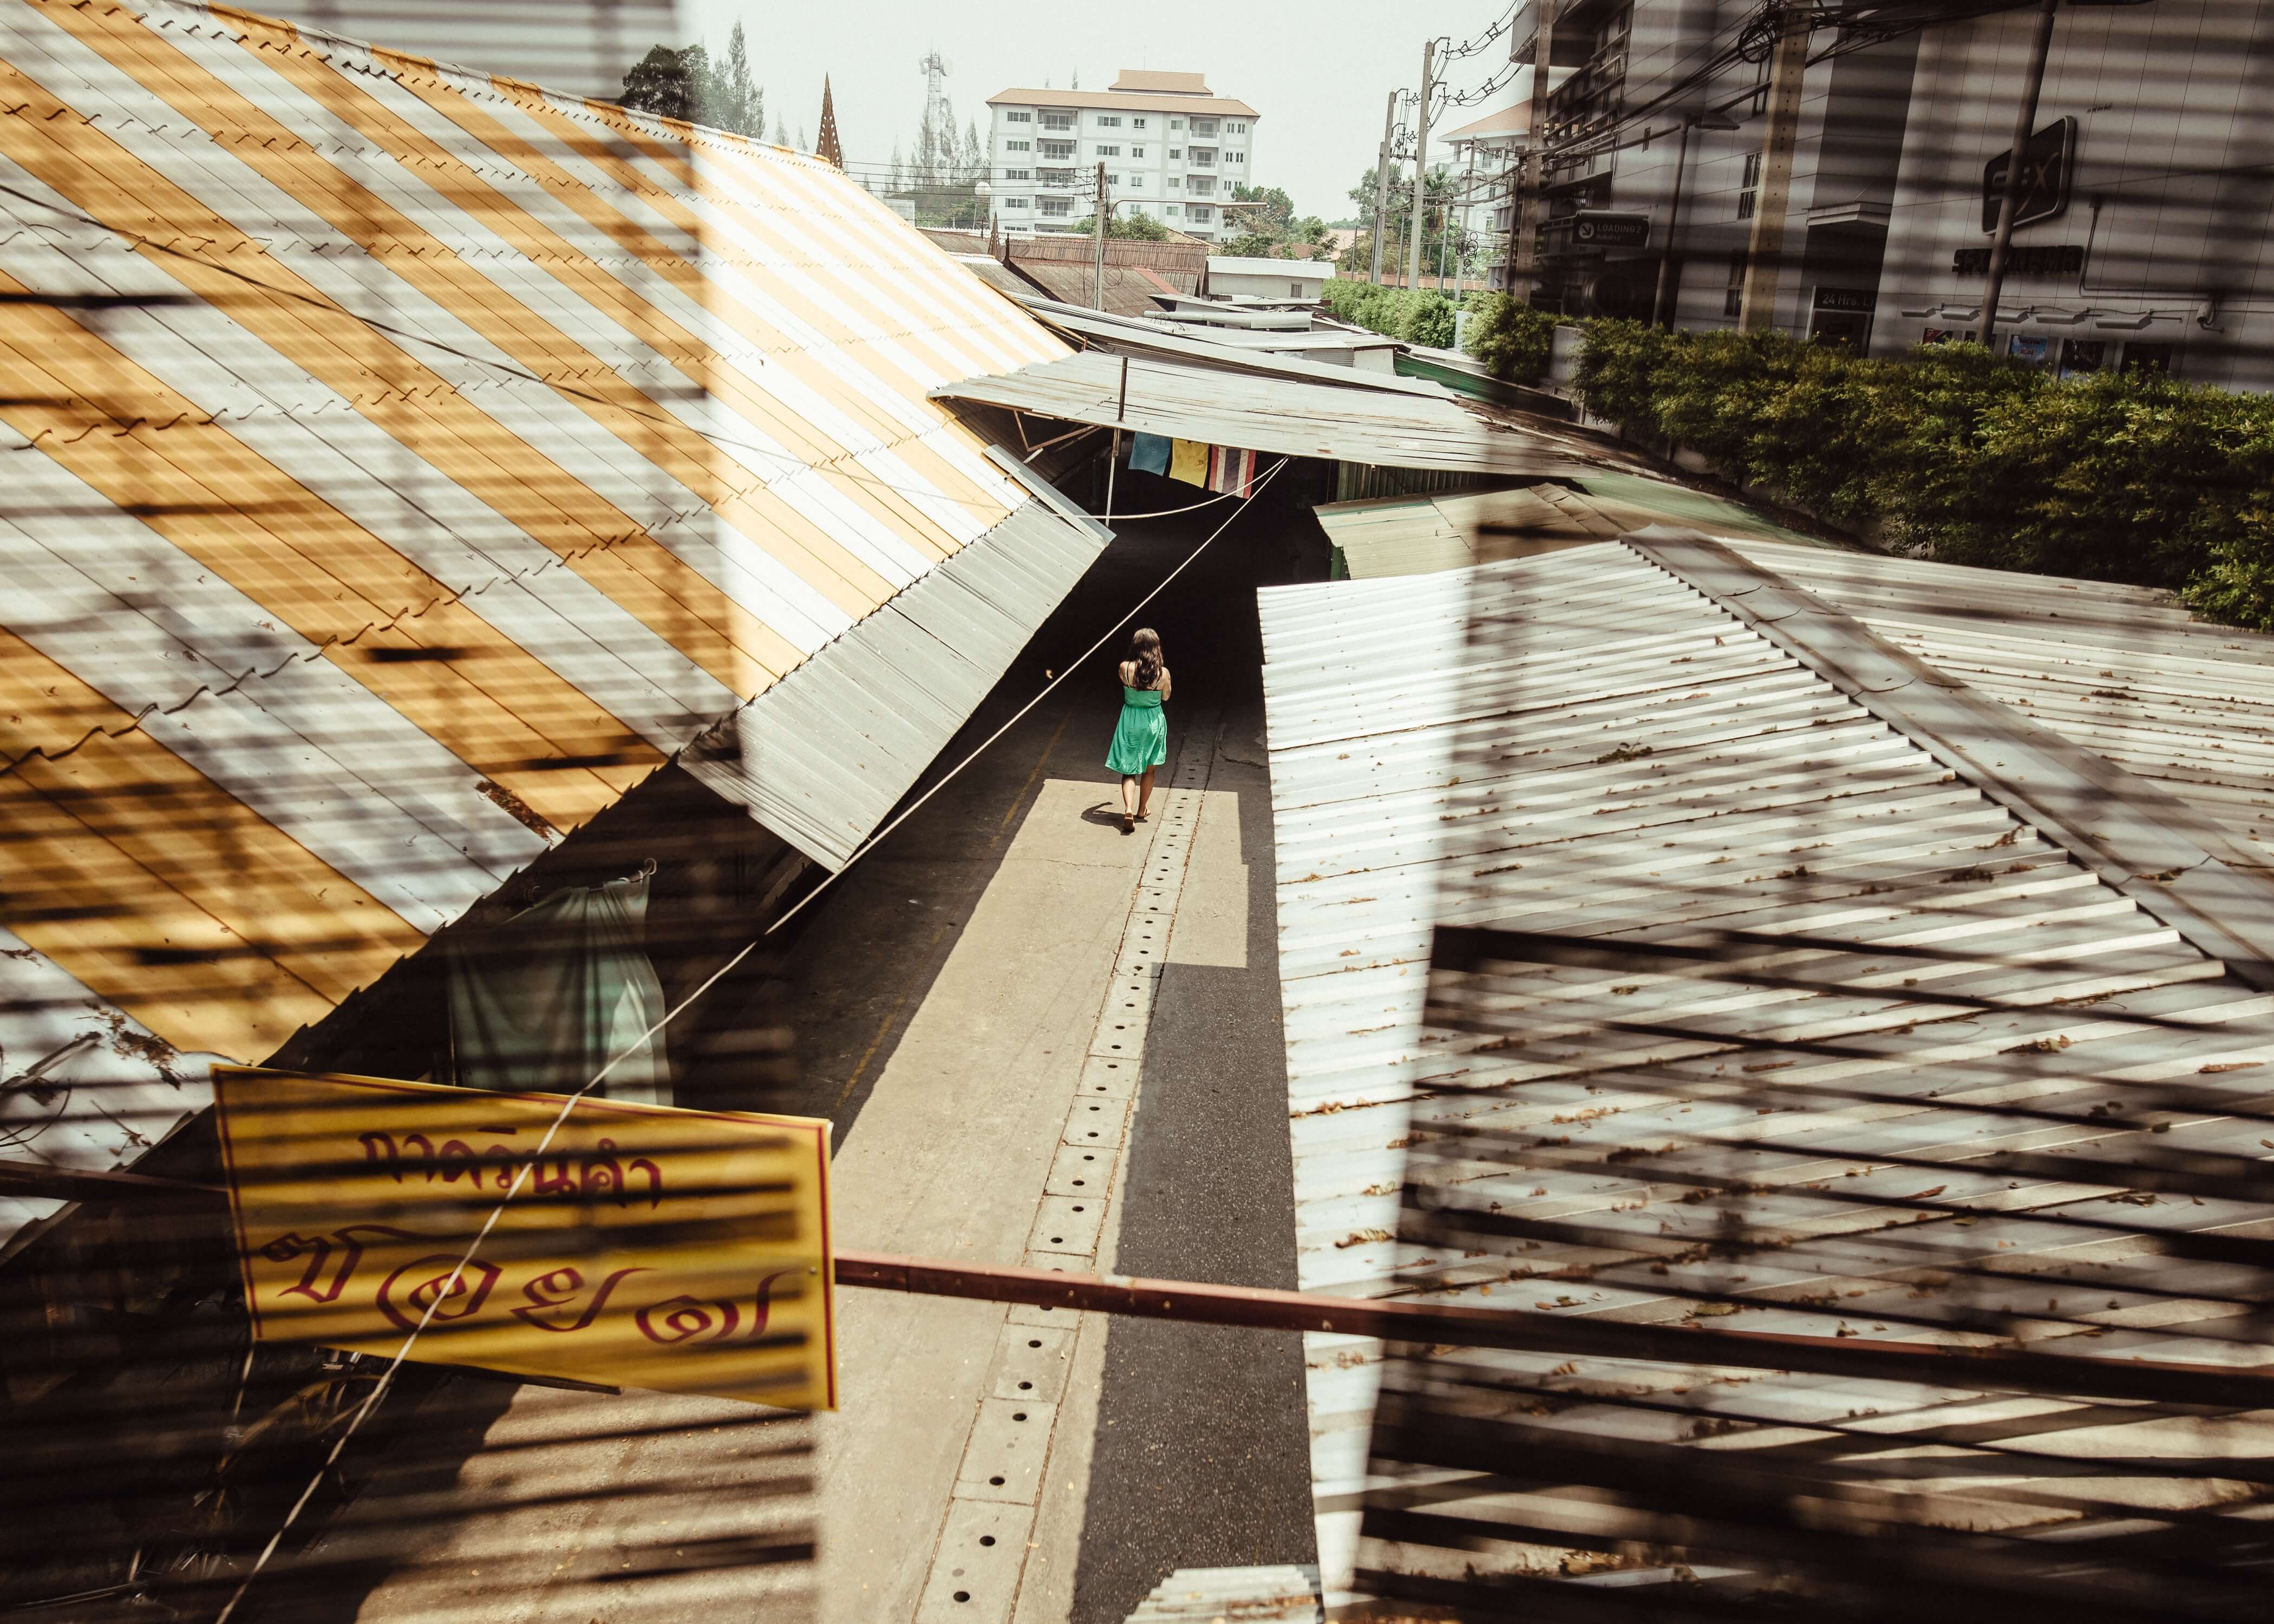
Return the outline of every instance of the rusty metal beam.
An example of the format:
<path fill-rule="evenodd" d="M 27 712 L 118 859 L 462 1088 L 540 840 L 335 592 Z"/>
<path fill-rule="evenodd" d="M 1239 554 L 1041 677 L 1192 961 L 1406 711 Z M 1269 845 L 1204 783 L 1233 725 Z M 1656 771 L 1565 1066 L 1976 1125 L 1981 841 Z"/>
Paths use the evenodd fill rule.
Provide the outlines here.
<path fill-rule="evenodd" d="M 1009 1266 L 983 1265 L 843 1251 L 833 1259 L 838 1286 L 1271 1330 L 1336 1333 L 1397 1342 L 1737 1369 L 1800 1372 L 1858 1380 L 2229 1409 L 2274 1408 L 2274 1366 L 2227 1367 L 2041 1351 L 2009 1344 L 1971 1347 L 1722 1330 L 1401 1299 L 1331 1297 L 1284 1290 L 1156 1279 L 1091 1276 Z M 0 1193 L 111 1203 L 219 1199 L 227 1193 L 218 1186 L 130 1174 L 67 1169 L 17 1161 L 0 1161 Z"/>

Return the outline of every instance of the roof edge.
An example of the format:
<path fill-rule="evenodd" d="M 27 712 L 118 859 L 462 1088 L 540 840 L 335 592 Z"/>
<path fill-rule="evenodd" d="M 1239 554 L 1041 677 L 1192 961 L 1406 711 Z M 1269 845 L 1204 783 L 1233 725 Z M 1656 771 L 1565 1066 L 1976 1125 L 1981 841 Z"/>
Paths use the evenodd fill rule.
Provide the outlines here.
<path fill-rule="evenodd" d="M 2225 828 L 2147 778 L 2061 736 L 1882 637 L 1861 621 L 1702 532 L 1654 525 L 1621 537 L 1622 544 L 1705 596 L 2062 846 L 2114 888 L 2252 986 L 2274 990 L 2274 880 Z"/>

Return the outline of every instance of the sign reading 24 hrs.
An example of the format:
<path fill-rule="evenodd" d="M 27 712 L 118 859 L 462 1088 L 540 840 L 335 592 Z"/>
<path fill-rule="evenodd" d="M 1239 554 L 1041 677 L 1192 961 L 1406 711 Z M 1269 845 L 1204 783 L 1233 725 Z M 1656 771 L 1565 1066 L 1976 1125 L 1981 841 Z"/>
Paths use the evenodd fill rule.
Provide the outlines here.
<path fill-rule="evenodd" d="M 834 1407 L 832 1276 L 827 1207 L 828 1123 L 811 1119 L 683 1110 L 595 1099 L 580 1100 L 546 1140 L 563 1104 L 559 1096 L 501 1094 L 386 1080 L 215 1067 L 215 1079 L 247 1297 L 257 1336 L 393 1357 L 415 1333 L 412 1359 L 808 1408 Z"/>

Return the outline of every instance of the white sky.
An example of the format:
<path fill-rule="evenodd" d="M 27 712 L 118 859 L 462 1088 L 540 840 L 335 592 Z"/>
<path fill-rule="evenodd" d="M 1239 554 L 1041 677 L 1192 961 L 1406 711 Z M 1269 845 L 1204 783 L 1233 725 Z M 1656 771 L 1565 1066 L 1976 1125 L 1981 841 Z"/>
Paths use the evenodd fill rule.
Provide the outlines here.
<path fill-rule="evenodd" d="M 1213 91 L 1245 101 L 1258 110 L 1254 181 L 1286 189 L 1299 213 L 1342 219 L 1352 211 L 1344 195 L 1375 159 L 1387 91 L 1419 83 L 1424 27 L 1464 38 L 1483 34 L 1508 9 L 1508 0 L 1455 0 L 1415 12 L 1403 29 L 1379 0 L 1317 0 L 1306 6 L 1265 5 L 1252 0 L 1152 0 L 1149 4 L 1053 6 L 971 0 L 947 6 L 895 0 L 757 7 L 741 0 L 680 0 L 681 11 L 715 53 L 739 17 L 743 21 L 755 76 L 764 90 L 769 133 L 779 112 L 792 138 L 817 135 L 823 74 L 829 74 L 847 163 L 888 163 L 896 141 L 910 151 L 924 104 L 920 58 L 935 45 L 953 69 L 945 83 L 959 124 L 975 118 L 984 137 L 986 97 L 1015 86 L 1067 86 L 1077 71 L 1083 89 L 1103 90 L 1122 67 L 1201 72 Z M 1508 66 L 1505 37 L 1455 66 L 1453 86 L 1465 90 Z M 1484 105 L 1452 110 L 1443 126 L 1465 123 L 1511 99 L 1505 89 Z"/>

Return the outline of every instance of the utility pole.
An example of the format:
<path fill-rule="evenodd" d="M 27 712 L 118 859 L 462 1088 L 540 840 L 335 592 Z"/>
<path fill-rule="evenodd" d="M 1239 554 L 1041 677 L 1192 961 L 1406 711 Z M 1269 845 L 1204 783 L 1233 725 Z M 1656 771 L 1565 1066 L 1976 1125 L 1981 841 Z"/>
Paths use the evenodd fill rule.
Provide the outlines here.
<path fill-rule="evenodd" d="M 1738 319 L 1739 331 L 1752 332 L 1772 329 L 1775 320 L 1803 83 L 1811 30 L 1808 11 L 1790 7 L 1780 14 L 1780 35 L 1772 57 L 1766 124 Z"/>
<path fill-rule="evenodd" d="M 1399 93 L 1394 89 L 1389 93 L 1386 105 L 1384 132 L 1378 161 L 1371 264 L 1371 281 L 1379 284 L 1382 269 L 1385 226 L 1396 111 Z"/>
<path fill-rule="evenodd" d="M 1103 284 L 1106 259 L 1106 231 L 1108 204 L 1104 162 L 1101 159 L 1096 168 L 1094 245 L 1095 256 L 1093 306 L 1100 311 L 1103 311 Z"/>
<path fill-rule="evenodd" d="M 2043 0 L 2033 45 L 2033 52 L 2024 99 L 2018 110 L 1990 257 L 1981 320 L 1981 342 L 1993 350 L 1998 319 L 1997 307 L 2002 290 L 2013 230 L 2025 192 L 2029 172 L 2028 150 L 2036 121 L 2059 0 Z"/>
<path fill-rule="evenodd" d="M 1535 37 L 1528 129 L 1515 193 L 1511 199 L 1510 230 L 1503 291 L 1529 301 L 1538 281 L 1538 247 L 1544 191 L 1550 69 L 1553 55 L 1555 7 L 1544 4 L 1537 7 L 1538 26 Z"/>
<path fill-rule="evenodd" d="M 1419 98 L 1417 115 L 1414 193 L 1411 241 L 1409 246 L 1410 265 L 1407 286 L 1419 289 L 1423 268 L 1423 244 L 1426 233 L 1427 175 L 1427 151 L 1433 82 L 1435 39 L 1425 42 Z"/>
<path fill-rule="evenodd" d="M 1685 117 L 1682 124 L 1679 149 L 1668 207 L 1653 311 L 1652 325 L 1671 330 L 1673 305 L 1675 302 L 1675 250 L 1689 148 L 1695 123 L 1694 117 Z"/>

